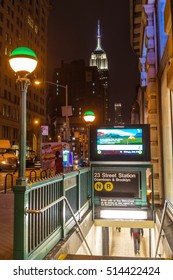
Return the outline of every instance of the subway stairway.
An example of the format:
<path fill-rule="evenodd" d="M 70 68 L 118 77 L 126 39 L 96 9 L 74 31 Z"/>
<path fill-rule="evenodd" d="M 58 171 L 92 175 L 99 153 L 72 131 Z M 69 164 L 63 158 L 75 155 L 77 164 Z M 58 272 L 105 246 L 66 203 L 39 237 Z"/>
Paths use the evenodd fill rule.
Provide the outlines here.
<path fill-rule="evenodd" d="M 54 260 L 52 259 L 65 260 L 100 260 L 115 259 L 119 260 L 134 259 L 139 259 L 143 260 L 156 259 L 160 260 L 167 259 L 172 259 L 173 245 L 173 237 L 170 237 L 169 243 L 165 235 L 162 234 L 160 240 L 156 255 L 156 250 L 160 225 L 161 220 L 157 219 L 151 227 L 151 222 L 146 222 L 146 228 L 144 228 L 144 234 L 141 238 L 140 247 L 140 253 L 136 255 L 134 251 L 134 243 L 133 238 L 130 234 L 130 227 L 127 227 L 132 223 L 139 226 L 145 226 L 145 221 L 130 221 L 120 220 L 108 222 L 109 228 L 104 226 L 108 223 L 104 220 L 100 221 L 95 220 L 92 224 L 90 214 L 89 213 L 90 218 L 86 217 L 81 224 L 81 230 L 85 233 L 86 239 L 88 246 L 92 253 L 89 252 L 85 242 L 81 237 L 77 228 L 62 242 L 57 246 L 47 255 L 45 259 Z M 170 221 L 165 221 L 165 232 L 173 231 L 173 224 L 170 223 Z M 86 229 L 87 225 L 91 228 L 87 231 Z"/>
<path fill-rule="evenodd" d="M 78 228 L 74 227 L 73 231 L 68 235 L 66 239 L 58 243 L 47 255 L 45 259 L 49 260 L 58 259 L 109 259 L 155 259 L 155 252 L 162 215 L 161 211 L 158 211 L 157 217 L 158 217 L 154 223 L 154 227 L 144 228 L 144 235 L 141 239 L 140 255 L 134 255 L 134 246 L 132 237 L 130 235 L 130 224 L 124 224 L 124 220 L 118 221 L 113 221 L 110 227 L 106 227 L 102 221 L 100 225 L 97 220 L 93 221 L 92 218 L 92 211 L 90 211 L 83 219 L 80 223 L 81 228 L 92 252 L 92 256 L 88 251 L 85 243 L 80 236 Z M 0 246 L 1 244 L 0 257 L 1 260 L 13 260 L 13 223 L 14 201 L 14 197 L 13 192 L 9 191 L 5 195 L 1 192 L 0 196 L 0 210 L 1 214 L 0 219 Z M 173 226 L 172 219 L 166 217 L 161 235 L 157 257 L 157 259 L 173 259 Z M 121 227 L 121 231 L 118 231 L 116 227 Z M 106 236 L 103 232 L 103 229 L 106 230 Z"/>

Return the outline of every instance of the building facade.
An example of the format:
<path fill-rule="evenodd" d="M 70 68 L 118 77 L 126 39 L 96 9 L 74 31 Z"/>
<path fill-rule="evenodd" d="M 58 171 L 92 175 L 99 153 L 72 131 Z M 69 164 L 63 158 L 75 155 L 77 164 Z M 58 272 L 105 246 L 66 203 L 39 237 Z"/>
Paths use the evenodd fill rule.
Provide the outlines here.
<path fill-rule="evenodd" d="M 163 179 L 164 193 L 165 199 L 169 199 L 173 203 L 173 1 L 171 0 L 164 1 L 164 0 L 158 2 L 158 7 L 157 12 L 159 16 L 159 67 L 159 72 L 158 72 L 160 83 L 161 106 L 162 114 L 162 128 L 163 150 Z"/>
<path fill-rule="evenodd" d="M 29 77 L 32 81 L 36 77 L 41 77 L 46 80 L 47 41 L 47 22 L 50 9 L 50 1 L 42 0 L 32 1 L 34 0 L 22 0 L 18 1 L 12 0 L 2 0 L 0 3 L 0 139 L 9 139 L 12 144 L 18 146 L 19 144 L 19 123 L 20 111 L 19 107 L 20 101 L 20 96 L 17 88 L 15 82 L 16 79 L 10 68 L 8 60 L 10 52 L 18 47 L 23 46 L 29 47 L 36 53 L 38 60 L 38 66 L 33 75 Z M 46 103 L 45 86 L 39 87 L 34 87 L 34 85 L 30 85 L 28 89 L 27 98 L 27 149 L 34 149 L 37 153 L 40 125 L 45 124 L 46 116 Z"/>
<path fill-rule="evenodd" d="M 135 0 L 130 0 L 131 22 L 131 45 L 139 59 L 139 66 L 141 81 L 139 99 L 142 95 L 143 102 L 142 103 L 144 116 L 143 121 L 150 124 L 151 150 L 151 162 L 153 163 L 154 171 L 154 189 L 157 194 L 157 202 L 161 204 L 165 199 L 170 200 L 173 204 L 173 92 L 173 36 L 173 18 L 172 14 L 173 8 L 173 0 L 143 0 L 139 1 Z"/>

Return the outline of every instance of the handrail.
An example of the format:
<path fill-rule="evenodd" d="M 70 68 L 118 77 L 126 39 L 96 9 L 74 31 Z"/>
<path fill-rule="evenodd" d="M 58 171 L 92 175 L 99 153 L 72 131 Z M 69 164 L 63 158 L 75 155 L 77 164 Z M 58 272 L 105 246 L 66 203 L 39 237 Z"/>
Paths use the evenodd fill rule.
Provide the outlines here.
<path fill-rule="evenodd" d="M 82 237 L 82 238 L 86 245 L 88 250 L 90 253 L 91 256 L 92 254 L 92 253 L 87 242 L 85 237 L 77 220 L 69 203 L 66 197 L 64 196 L 63 196 L 59 198 L 53 202 L 39 210 L 25 210 L 25 213 L 38 214 L 42 213 L 56 204 L 64 200 L 66 203 L 69 209 L 76 224 Z"/>
<path fill-rule="evenodd" d="M 163 213 L 162 215 L 160 228 L 157 242 L 155 254 L 155 258 L 156 258 L 158 253 L 158 249 L 161 237 L 161 233 L 163 229 L 163 225 L 166 213 L 167 208 L 169 205 L 171 209 L 172 208 L 173 210 L 173 206 L 170 201 L 166 200 L 165 199 Z"/>

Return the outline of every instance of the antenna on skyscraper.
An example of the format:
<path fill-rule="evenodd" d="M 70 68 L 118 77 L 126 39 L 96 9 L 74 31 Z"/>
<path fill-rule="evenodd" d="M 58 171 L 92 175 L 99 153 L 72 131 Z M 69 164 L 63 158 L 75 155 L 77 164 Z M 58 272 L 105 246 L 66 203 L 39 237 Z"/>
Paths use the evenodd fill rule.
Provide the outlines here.
<path fill-rule="evenodd" d="M 98 22 L 97 33 L 97 45 L 96 50 L 102 50 L 101 43 L 101 39 L 100 26 L 100 21 L 98 18 Z"/>

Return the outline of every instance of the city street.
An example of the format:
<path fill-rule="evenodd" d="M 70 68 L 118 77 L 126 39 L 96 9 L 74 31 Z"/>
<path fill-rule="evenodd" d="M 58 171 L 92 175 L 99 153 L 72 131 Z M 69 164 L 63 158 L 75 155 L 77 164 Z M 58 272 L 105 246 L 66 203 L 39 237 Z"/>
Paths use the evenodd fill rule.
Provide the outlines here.
<path fill-rule="evenodd" d="M 1 192 L 5 191 L 5 187 L 7 189 L 10 189 L 12 185 L 14 185 L 16 184 L 16 180 L 18 177 L 18 171 L 8 170 L 10 171 L 1 171 L 0 174 L 0 192 Z M 26 176 L 28 179 L 35 180 L 35 176 L 36 178 L 40 178 L 40 169 L 27 169 L 26 172 Z M 46 173 L 43 173 L 43 175 L 44 177 Z"/>

